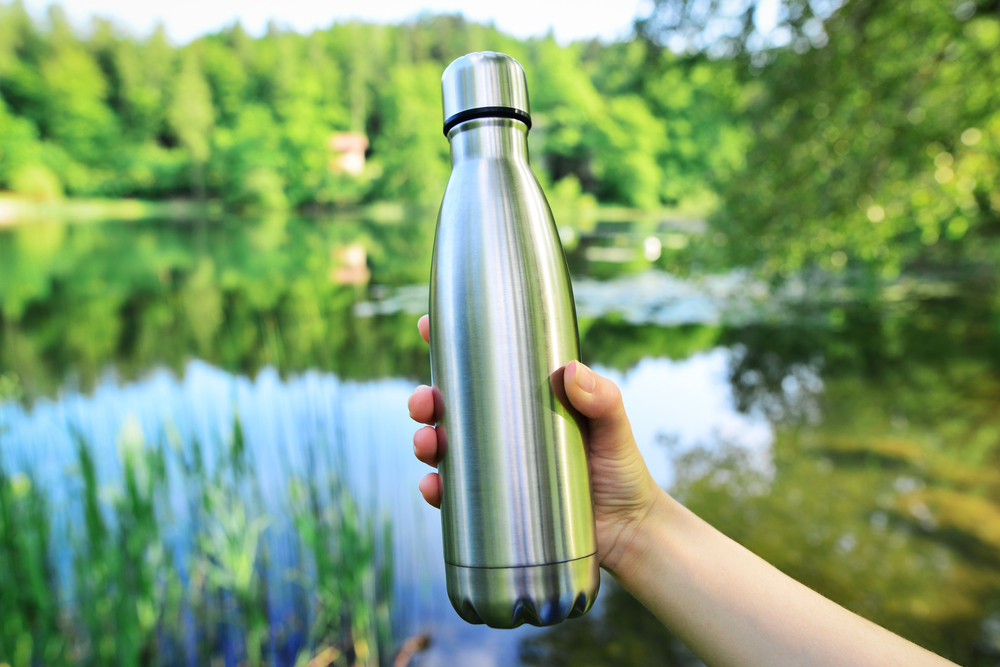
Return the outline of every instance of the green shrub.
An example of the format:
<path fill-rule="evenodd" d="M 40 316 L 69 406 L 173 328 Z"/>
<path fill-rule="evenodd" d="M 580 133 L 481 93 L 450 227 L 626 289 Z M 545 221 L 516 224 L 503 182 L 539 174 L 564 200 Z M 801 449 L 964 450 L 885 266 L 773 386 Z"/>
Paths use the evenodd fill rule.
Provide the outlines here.
<path fill-rule="evenodd" d="M 63 188 L 59 178 L 52 170 L 45 166 L 37 164 L 20 167 L 11 174 L 9 185 L 13 191 L 41 200 L 48 200 L 59 199 L 63 197 Z"/>

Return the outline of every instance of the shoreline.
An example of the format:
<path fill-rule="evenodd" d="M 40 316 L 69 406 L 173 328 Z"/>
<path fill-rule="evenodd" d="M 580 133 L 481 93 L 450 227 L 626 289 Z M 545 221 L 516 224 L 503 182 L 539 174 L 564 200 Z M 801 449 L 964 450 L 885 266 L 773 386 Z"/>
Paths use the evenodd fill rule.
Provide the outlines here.
<path fill-rule="evenodd" d="M 175 199 L 163 201 L 132 199 L 76 198 L 41 200 L 8 192 L 0 192 L 0 228 L 45 222 L 65 222 L 77 224 L 109 222 L 135 222 L 147 220 L 190 221 L 221 219 L 225 217 L 252 217 L 289 216 L 351 220 L 364 219 L 387 224 L 402 223 L 410 220 L 436 216 L 436 209 L 411 203 L 380 201 L 368 204 L 330 209 L 255 209 L 240 211 L 227 210 L 219 200 L 198 201 L 191 199 Z M 674 208 L 641 209 L 612 205 L 565 208 L 557 206 L 552 208 L 558 226 L 567 225 L 578 231 L 590 232 L 600 223 L 630 223 L 651 228 L 658 227 L 695 234 L 704 233 L 706 213 L 688 207 Z"/>
<path fill-rule="evenodd" d="M 0 227 L 51 221 L 82 223 L 110 221 L 135 221 L 149 219 L 160 219 L 183 220 L 219 216 L 222 212 L 222 206 L 211 202 L 198 202 L 191 200 L 154 201 L 133 199 L 104 199 L 92 198 L 41 200 L 5 192 L 0 194 Z"/>

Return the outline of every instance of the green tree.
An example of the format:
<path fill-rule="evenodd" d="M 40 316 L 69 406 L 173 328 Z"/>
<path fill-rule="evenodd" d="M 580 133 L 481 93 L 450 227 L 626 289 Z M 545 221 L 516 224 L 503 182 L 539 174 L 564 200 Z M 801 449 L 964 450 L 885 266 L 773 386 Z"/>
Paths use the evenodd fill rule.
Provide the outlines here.
<path fill-rule="evenodd" d="M 442 195 L 450 172 L 450 159 L 448 145 L 441 133 L 442 121 L 440 101 L 440 71 L 436 66 L 427 63 L 418 65 L 404 65 L 393 68 L 382 102 L 384 129 L 374 147 L 384 172 L 376 187 L 379 195 L 388 198 L 406 199 L 429 204 L 437 203 Z"/>
<path fill-rule="evenodd" d="M 436 205 L 447 177 L 447 142 L 440 135 L 440 74 L 451 60 L 472 50 L 492 49 L 508 53 L 523 62 L 529 77 L 535 126 L 530 136 L 532 157 L 543 183 L 559 186 L 559 199 L 570 205 L 596 197 L 604 202 L 647 207 L 703 199 L 741 151 L 729 115 L 732 77 L 712 76 L 730 66 L 674 57 L 639 40 L 607 46 L 594 42 L 561 47 L 550 38 L 519 41 L 456 15 L 428 16 L 394 27 L 351 22 L 303 36 L 271 27 L 262 38 L 249 37 L 238 24 L 175 50 L 160 30 L 141 40 L 130 36 L 106 20 L 97 20 L 87 37 L 75 35 L 57 9 L 49 27 L 37 27 L 19 4 L 5 5 L 0 60 L 0 91 L 7 113 L 19 119 L 5 139 L 13 159 L 0 166 L 0 177 L 39 194 L 165 197 L 186 193 L 221 199 L 232 207 L 327 206 L 386 197 Z M 329 134 L 347 130 L 363 132 L 369 137 L 372 168 L 359 178 L 330 173 Z M 250 141 L 263 141 L 260 156 L 247 149 Z"/>
<path fill-rule="evenodd" d="M 175 81 L 172 100 L 167 112 L 169 122 L 181 143 L 189 153 L 192 163 L 191 181 L 192 189 L 200 199 L 205 196 L 205 183 L 204 166 L 210 155 L 210 143 L 214 120 L 211 91 L 205 79 L 199 57 L 195 50 L 189 48 L 182 57 L 180 71 Z"/>
<path fill-rule="evenodd" d="M 754 139 L 747 156 L 747 167 L 721 189 L 725 205 L 716 218 L 717 227 L 735 240 L 729 245 L 735 262 L 760 265 L 770 275 L 787 275 L 807 265 L 833 271 L 854 268 L 893 278 L 905 269 L 932 265 L 951 269 L 992 260 L 1000 205 L 996 195 L 998 166 L 997 141 L 1000 101 L 994 82 L 1000 74 L 1000 19 L 995 2 L 950 4 L 925 0 L 911 3 L 848 2 L 824 16 L 812 16 L 811 2 L 778 3 L 784 31 L 780 46 L 750 39 L 755 4 L 748 1 L 745 27 L 733 37 L 749 70 L 746 111 Z M 659 4 L 659 17 L 686 15 L 692 26 L 707 29 L 712 17 L 697 22 L 694 3 L 665 1 Z M 659 38 L 671 39 L 681 28 L 655 24 L 649 24 Z"/>

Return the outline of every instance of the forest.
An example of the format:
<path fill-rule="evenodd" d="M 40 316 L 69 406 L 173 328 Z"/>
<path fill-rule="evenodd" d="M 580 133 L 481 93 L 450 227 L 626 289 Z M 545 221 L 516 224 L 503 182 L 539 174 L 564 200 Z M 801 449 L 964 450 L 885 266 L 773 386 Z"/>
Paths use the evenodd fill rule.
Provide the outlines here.
<path fill-rule="evenodd" d="M 239 24 L 184 45 L 172 45 L 162 29 L 139 37 L 97 17 L 85 31 L 75 29 L 56 5 L 44 21 L 33 19 L 19 2 L 0 6 L 0 187 L 39 198 L 78 197 L 214 200 L 231 210 L 275 209 L 324 210 L 387 199 L 436 206 L 449 173 L 448 144 L 441 134 L 440 73 L 452 59 L 473 50 L 500 50 L 518 59 L 527 71 L 534 124 L 529 140 L 533 164 L 555 208 L 618 205 L 644 209 L 673 208 L 708 217 L 730 263 L 753 265 L 771 277 L 784 278 L 805 267 L 893 279 L 905 270 L 932 267 L 975 274 L 995 258 L 1000 219 L 1000 91 L 1000 11 L 998 3 L 919 0 L 909 3 L 850 2 L 820 11 L 798 0 L 781 4 L 784 20 L 766 42 L 747 25 L 741 34 L 708 42 L 709 21 L 669 25 L 653 17 L 637 23 L 634 38 L 619 43 L 581 42 L 561 46 L 551 36 L 519 40 L 456 15 L 425 16 L 394 26 L 349 22 L 303 36 L 272 24 L 263 37 L 249 36 Z M 365 171 L 355 176 L 330 170 L 329 136 L 338 131 L 363 132 L 370 140 Z M 662 0 L 656 7 L 669 15 L 678 3 Z"/>

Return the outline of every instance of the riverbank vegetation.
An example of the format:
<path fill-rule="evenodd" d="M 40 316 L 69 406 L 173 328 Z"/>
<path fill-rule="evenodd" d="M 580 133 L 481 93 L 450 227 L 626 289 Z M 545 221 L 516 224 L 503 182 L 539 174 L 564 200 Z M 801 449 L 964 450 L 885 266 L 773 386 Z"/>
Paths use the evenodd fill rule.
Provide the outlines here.
<path fill-rule="evenodd" d="M 261 497 L 261 479 L 244 442 L 241 422 L 235 418 L 230 431 L 213 443 L 181 442 L 177 429 L 166 421 L 157 443 L 146 442 L 139 422 L 130 417 L 117 432 L 118 475 L 108 476 L 108 443 L 97 443 L 68 426 L 76 441 L 76 458 L 65 477 L 43 480 L 24 462 L 0 460 L 0 657 L 0 663 L 16 667 L 39 665 L 158 665 L 234 663 L 256 667 L 274 663 L 306 665 L 315 657 L 325 665 L 374 666 L 385 663 L 394 648 L 389 613 L 393 585 L 391 524 L 359 504 L 321 454 L 308 474 L 290 477 L 283 516 L 270 515 Z"/>
<path fill-rule="evenodd" d="M 385 199 L 436 203 L 449 172 L 448 145 L 441 133 L 440 73 L 450 60 L 472 50 L 504 50 L 524 63 L 528 74 L 535 128 L 531 136 L 536 165 L 558 199 L 588 196 L 608 203 L 652 207 L 706 195 L 706 171 L 727 172 L 739 166 L 744 141 L 723 115 L 741 93 L 732 67 L 710 65 L 704 58 L 680 58 L 637 41 L 608 47 L 595 43 L 561 47 L 551 39 L 517 40 L 455 16 L 428 17 L 395 27 L 348 22 L 304 36 L 273 27 L 259 39 L 246 34 L 239 25 L 180 47 L 171 45 L 162 30 L 139 39 L 98 18 L 83 35 L 73 29 L 57 6 L 43 23 L 33 20 L 17 2 L 0 9 L 6 33 L 0 45 L 0 120 L 5 156 L 0 163 L 0 186 L 40 196 L 213 197 L 232 207 L 309 207 Z M 350 131 L 364 133 L 371 142 L 365 171 L 356 175 L 332 170 L 331 134 Z"/>
<path fill-rule="evenodd" d="M 33 20 L 18 2 L 0 7 L 0 187 L 39 197 L 209 198 L 230 209 L 294 207 L 311 210 L 384 200 L 436 205 L 448 176 L 448 149 L 441 134 L 439 75 L 449 61 L 469 51 L 492 49 L 509 53 L 525 65 L 532 97 L 531 158 L 555 208 L 589 207 L 596 203 L 648 208 L 681 206 L 711 216 L 714 237 L 734 263 L 754 265 L 776 278 L 813 266 L 829 271 L 859 270 L 891 278 L 908 269 L 930 266 L 952 269 L 990 264 L 1000 223 L 1000 92 L 1000 10 L 990 2 L 847 3 L 813 8 L 812 3 L 778 3 L 779 26 L 766 39 L 755 30 L 753 12 L 729 19 L 744 30 L 718 31 L 721 7 L 703 17 L 681 0 L 661 0 L 633 39 L 618 43 L 581 42 L 563 46 L 548 37 L 519 40 L 457 16 L 426 16 L 394 27 L 349 22 L 301 36 L 273 24 L 264 36 L 251 37 L 238 25 L 177 47 L 159 30 L 139 38 L 100 18 L 78 32 L 55 6 L 44 21 Z M 369 141 L 365 168 L 354 174 L 338 168 L 330 137 L 339 132 L 362 132 Z"/>

